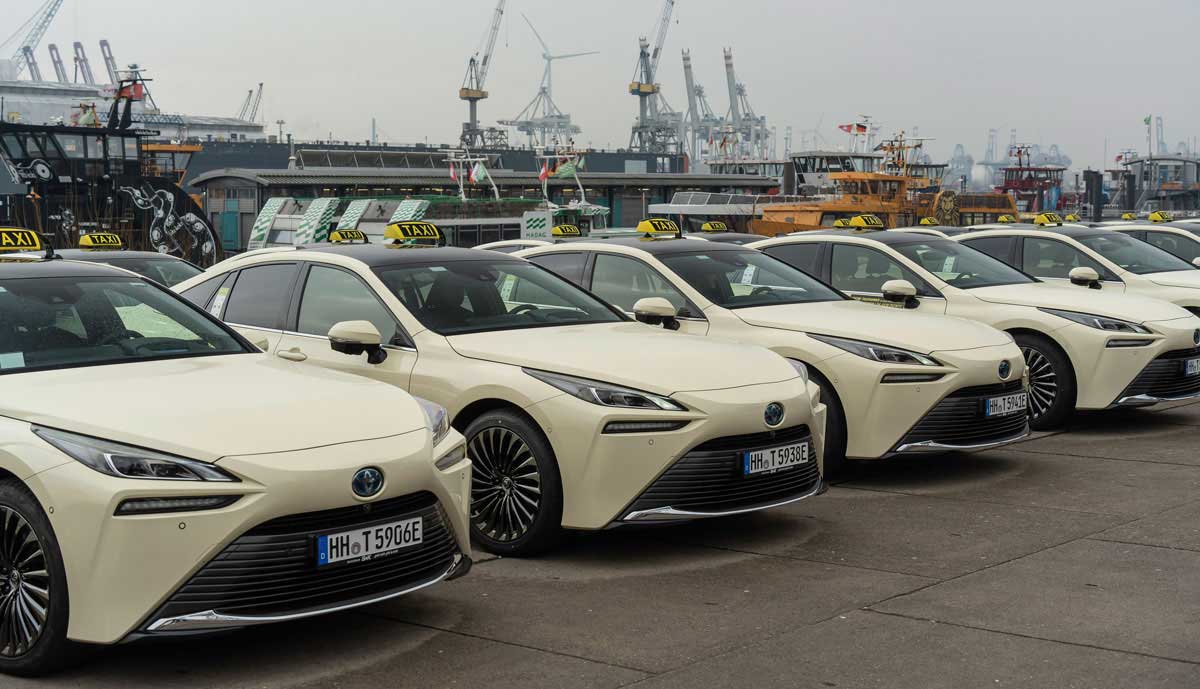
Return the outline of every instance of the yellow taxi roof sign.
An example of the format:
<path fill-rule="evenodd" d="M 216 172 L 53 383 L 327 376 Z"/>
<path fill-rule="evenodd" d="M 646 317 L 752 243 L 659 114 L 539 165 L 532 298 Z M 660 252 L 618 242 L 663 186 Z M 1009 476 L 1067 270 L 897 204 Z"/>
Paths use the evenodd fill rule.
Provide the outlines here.
<path fill-rule="evenodd" d="M 551 235 L 557 237 L 582 237 L 582 232 L 578 226 L 571 224 L 561 224 L 553 227 L 551 231 Z"/>
<path fill-rule="evenodd" d="M 1127 212 L 1120 215 L 1122 220 L 1136 220 L 1136 214 Z"/>
<path fill-rule="evenodd" d="M 679 235 L 680 231 L 679 226 L 673 221 L 669 219 L 657 218 L 649 218 L 640 221 L 636 228 L 638 232 L 648 236 L 675 235 Z"/>
<path fill-rule="evenodd" d="M 728 226 L 725 222 L 719 221 L 710 221 L 702 224 L 700 228 L 700 232 L 728 232 Z"/>
<path fill-rule="evenodd" d="M 849 219 L 845 226 L 857 228 L 880 228 L 885 225 L 878 216 L 871 214 L 860 214 Z"/>
<path fill-rule="evenodd" d="M 402 221 L 387 225 L 383 238 L 402 241 L 422 239 L 439 241 L 443 238 L 440 230 L 433 223 L 422 221 Z"/>
<path fill-rule="evenodd" d="M 1016 218 L 1009 214 L 1002 214 L 997 217 L 996 222 L 1002 224 L 1012 224 L 1017 222 Z"/>
<path fill-rule="evenodd" d="M 119 235 L 114 233 L 100 232 L 92 232 L 80 236 L 78 245 L 80 249 L 95 250 L 119 250 L 123 248 L 123 243 Z"/>
<path fill-rule="evenodd" d="M 1050 212 L 1046 212 L 1037 215 L 1034 219 L 1034 225 L 1041 226 L 1062 225 L 1064 219 L 1056 213 Z"/>
<path fill-rule="evenodd" d="M 1080 222 L 1080 216 L 1074 213 L 1070 213 L 1063 217 L 1066 222 Z"/>
<path fill-rule="evenodd" d="M 842 228 L 849 227 L 848 221 L 844 219 L 839 218 L 834 220 L 833 227 L 838 228 Z"/>
<path fill-rule="evenodd" d="M 1173 216 L 1168 211 L 1155 211 L 1149 214 L 1148 219 L 1153 223 L 1159 223 L 1170 222 L 1173 220 Z"/>
<path fill-rule="evenodd" d="M 342 230 L 336 230 L 330 233 L 328 241 L 332 243 L 351 243 L 356 242 L 369 243 L 366 236 L 362 231 L 353 229 L 344 229 Z"/>
<path fill-rule="evenodd" d="M 38 251 L 42 249 L 41 239 L 37 233 L 31 230 L 23 228 L 6 228 L 0 227 L 0 252 L 27 251 Z"/>
<path fill-rule="evenodd" d="M 936 218 L 926 216 L 928 217 L 922 217 L 919 222 L 919 225 L 924 225 L 935 226 L 940 224 Z"/>

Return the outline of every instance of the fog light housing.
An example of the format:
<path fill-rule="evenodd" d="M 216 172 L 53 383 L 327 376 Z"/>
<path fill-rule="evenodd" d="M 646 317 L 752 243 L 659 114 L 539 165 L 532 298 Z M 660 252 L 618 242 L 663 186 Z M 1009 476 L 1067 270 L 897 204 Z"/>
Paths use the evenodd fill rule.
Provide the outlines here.
<path fill-rule="evenodd" d="M 231 505 L 239 500 L 241 496 L 237 495 L 226 495 L 222 496 L 201 496 L 149 498 L 131 498 L 122 501 L 114 512 L 115 516 L 128 516 L 146 514 L 155 514 L 212 510 L 219 509 Z"/>
<path fill-rule="evenodd" d="M 931 382 L 936 381 L 942 378 L 944 374 L 922 373 L 888 373 L 883 376 L 881 383 L 887 384 L 910 383 Z"/>
<path fill-rule="evenodd" d="M 606 424 L 603 430 L 603 434 L 617 434 L 663 432 L 677 431 L 687 425 L 688 421 L 614 421 Z"/>
<path fill-rule="evenodd" d="M 1145 339 L 1111 339 L 1106 344 L 1106 348 L 1121 348 L 1144 347 L 1152 344 L 1156 341 Z"/>

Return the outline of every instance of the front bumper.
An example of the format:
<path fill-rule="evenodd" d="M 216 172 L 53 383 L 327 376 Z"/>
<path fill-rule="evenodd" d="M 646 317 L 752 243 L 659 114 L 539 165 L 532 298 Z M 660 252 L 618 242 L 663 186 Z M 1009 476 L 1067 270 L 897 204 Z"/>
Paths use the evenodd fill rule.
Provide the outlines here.
<path fill-rule="evenodd" d="M 991 417 L 984 416 L 983 407 L 989 398 L 1021 392 L 1027 389 L 1022 379 L 1003 384 L 979 386 L 957 390 L 940 402 L 913 427 L 888 455 L 982 450 L 998 447 L 1023 439 L 1030 434 L 1027 412 Z"/>
<path fill-rule="evenodd" d="M 1110 406 L 1114 408 L 1148 406 L 1164 402 L 1200 398 L 1200 375 L 1187 376 L 1185 370 L 1185 361 L 1200 358 L 1200 347 L 1166 352 L 1151 361 Z"/>
<path fill-rule="evenodd" d="M 233 544 L 259 527 L 293 516 L 328 510 L 362 510 L 394 498 L 423 492 L 433 496 L 443 516 L 454 552 L 470 557 L 467 521 L 471 466 L 465 459 L 442 471 L 433 466 L 427 430 L 390 437 L 276 454 L 227 457 L 218 464 L 239 477 L 242 482 L 225 484 L 136 480 L 108 477 L 72 460 L 31 477 L 27 483 L 47 512 L 63 554 L 71 605 L 68 639 L 106 645 L 146 633 L 159 619 L 213 612 L 217 617 L 232 611 L 201 604 L 160 613 L 170 600 Z M 182 497 L 214 494 L 239 495 L 237 502 L 217 510 L 114 517 L 114 511 L 124 499 L 144 497 Z M 355 591 L 291 608 L 232 610 L 233 615 L 268 618 L 299 613 L 317 614 L 342 604 L 365 604 L 372 597 L 409 588 L 421 581 L 405 581 L 394 591 Z M 351 477 L 365 465 L 382 469 L 386 482 L 379 496 L 363 501 L 351 493 Z M 437 449 L 447 451 L 463 438 L 454 432 Z M 451 568 L 449 557 L 440 571 L 430 573 L 428 583 Z M 195 631 L 201 626 L 193 620 L 173 629 Z M 307 548 L 284 554 L 305 561 Z M 224 620 L 210 629 L 226 628 Z M 261 582 L 265 587 L 272 581 L 269 575 Z M 238 557 L 247 553 L 239 544 Z M 153 631 L 168 631 L 164 624 Z"/>
<path fill-rule="evenodd" d="M 806 427 L 811 440 L 817 471 L 824 451 L 825 404 L 812 404 L 817 389 L 799 377 L 786 381 L 720 390 L 676 393 L 671 397 L 688 408 L 687 412 L 665 412 L 605 407 L 588 403 L 565 394 L 526 408 L 546 433 L 558 460 L 564 494 L 563 527 L 578 529 L 603 529 L 628 517 L 634 502 L 685 455 L 716 439 L 769 432 L 764 420 L 764 409 L 769 402 L 783 403 L 787 413 L 780 428 Z M 605 427 L 614 422 L 668 420 L 687 422 L 678 430 L 634 433 L 604 433 Z M 721 513 L 725 509 L 700 509 L 676 503 L 677 519 Z M 743 510 L 749 505 L 739 505 L 732 509 Z M 655 508 L 672 506 L 660 503 Z"/>

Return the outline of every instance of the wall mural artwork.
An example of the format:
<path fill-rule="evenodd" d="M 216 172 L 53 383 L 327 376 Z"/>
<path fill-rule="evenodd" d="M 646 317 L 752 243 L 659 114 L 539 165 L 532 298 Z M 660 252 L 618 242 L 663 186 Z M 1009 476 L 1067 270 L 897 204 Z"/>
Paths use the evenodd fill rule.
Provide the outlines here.
<path fill-rule="evenodd" d="M 212 265 L 217 259 L 217 245 L 214 233 L 206 221 L 193 208 L 180 215 L 176 213 L 177 197 L 182 194 L 175 188 L 155 188 L 148 180 L 139 187 L 127 186 L 118 187 L 120 192 L 128 196 L 136 208 L 146 212 L 149 216 L 147 240 L 152 250 L 180 257 L 202 266 Z M 186 205 L 195 207 L 188 198 Z"/>

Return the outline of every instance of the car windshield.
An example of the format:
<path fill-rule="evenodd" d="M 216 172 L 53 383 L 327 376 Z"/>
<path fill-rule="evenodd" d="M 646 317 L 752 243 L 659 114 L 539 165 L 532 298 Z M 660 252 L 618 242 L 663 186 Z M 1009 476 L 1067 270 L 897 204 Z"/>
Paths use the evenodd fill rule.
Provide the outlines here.
<path fill-rule="evenodd" d="M 1144 242 L 1115 231 L 1108 231 L 1102 234 L 1078 237 L 1077 241 L 1124 269 L 1136 274 L 1143 274 L 1189 270 L 1196 269 L 1191 264 L 1163 250 Z"/>
<path fill-rule="evenodd" d="M 131 277 L 46 277 L 0 280 L 0 375 L 39 370 L 151 360 L 248 352 L 236 337 L 177 296 L 142 279 Z"/>
<path fill-rule="evenodd" d="M 964 289 L 1036 282 L 1036 280 L 999 260 L 973 248 L 948 239 L 931 239 L 931 240 L 893 245 L 896 251 L 952 286 Z"/>
<path fill-rule="evenodd" d="M 389 289 L 424 326 L 442 335 L 449 335 L 576 324 L 618 322 L 626 319 L 612 308 L 572 283 L 534 264 L 522 261 L 471 260 L 446 262 L 441 264 L 383 266 L 375 268 L 375 272 Z"/>
<path fill-rule="evenodd" d="M 664 255 L 659 257 L 662 262 L 714 304 L 731 309 L 783 304 L 834 301 L 845 299 L 840 293 L 803 272 L 775 258 L 754 250 L 738 251 L 718 251 Z"/>
<path fill-rule="evenodd" d="M 107 259 L 103 262 L 140 274 L 166 286 L 171 287 L 201 273 L 201 269 L 185 261 L 167 257 L 161 258 L 150 257 L 146 258 L 121 258 Z"/>

